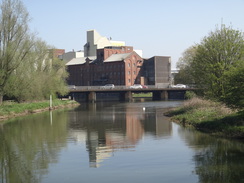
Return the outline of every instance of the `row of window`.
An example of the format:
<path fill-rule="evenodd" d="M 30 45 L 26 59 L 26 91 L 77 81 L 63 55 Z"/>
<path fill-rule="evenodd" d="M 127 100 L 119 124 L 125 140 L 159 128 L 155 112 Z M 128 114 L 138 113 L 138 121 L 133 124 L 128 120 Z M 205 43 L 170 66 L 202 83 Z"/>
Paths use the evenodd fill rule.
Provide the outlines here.
<path fill-rule="evenodd" d="M 129 69 L 131 66 L 131 64 L 129 62 L 128 65 Z M 136 67 L 136 63 L 133 63 L 133 67 Z"/>
<path fill-rule="evenodd" d="M 136 75 L 136 71 L 133 71 L 133 74 Z M 130 73 L 132 72 L 128 71 L 128 75 L 132 74 Z"/>
<path fill-rule="evenodd" d="M 107 72 L 108 75 L 124 75 L 124 74 L 123 70 L 122 72 Z M 100 73 L 94 73 L 94 76 L 100 75 Z M 131 75 L 131 71 L 128 71 L 128 75 L 130 76 Z M 136 75 L 137 74 L 136 71 L 133 71 L 133 74 Z"/>
<path fill-rule="evenodd" d="M 124 72 L 108 72 L 110 73 L 105 73 L 108 75 L 124 75 Z M 94 73 L 94 76 L 98 76 L 96 75 L 100 76 L 102 74 L 98 73 Z"/>
<path fill-rule="evenodd" d="M 116 64 L 107 64 L 105 65 L 99 65 L 95 67 L 96 70 L 100 70 L 104 69 L 108 70 L 109 69 L 114 69 L 119 68 L 117 69 L 124 68 L 124 65 Z M 87 70 L 87 68 L 85 68 L 81 67 L 81 70 Z M 95 68 L 90 67 L 93 69 Z"/>
<path fill-rule="evenodd" d="M 124 78 L 119 79 L 121 80 L 115 79 L 110 79 L 109 81 L 110 83 L 119 84 L 124 84 Z M 131 79 L 129 77 L 128 82 L 129 83 L 131 83 Z M 88 78 L 84 78 L 82 79 L 88 80 Z M 75 77 L 75 81 L 76 80 L 79 78 Z M 134 80 L 135 80 L 135 79 L 134 78 Z"/>

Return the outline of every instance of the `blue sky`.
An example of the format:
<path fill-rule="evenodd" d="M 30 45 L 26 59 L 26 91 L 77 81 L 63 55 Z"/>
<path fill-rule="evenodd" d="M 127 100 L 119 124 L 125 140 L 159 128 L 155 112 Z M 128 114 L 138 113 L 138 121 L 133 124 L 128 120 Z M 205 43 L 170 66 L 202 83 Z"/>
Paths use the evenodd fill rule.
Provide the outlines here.
<path fill-rule="evenodd" d="M 127 46 L 133 46 L 134 48 L 143 50 L 143 57 L 162 56 L 171 56 L 172 60 L 172 68 L 175 68 L 175 64 L 187 48 L 197 43 L 200 43 L 204 36 L 208 36 L 209 32 L 214 30 L 223 23 L 236 29 L 244 31 L 244 13 L 243 9 L 244 5 L 244 0 L 124 0 L 120 1 L 114 0 L 22 0 L 32 19 L 29 25 L 32 31 L 37 32 L 39 37 L 46 41 L 49 44 L 58 48 L 63 49 L 67 52 L 73 50 L 83 50 L 83 47 L 86 42 L 86 30 L 95 29 L 103 36 L 110 37 L 114 40 L 119 41 L 125 41 Z"/>

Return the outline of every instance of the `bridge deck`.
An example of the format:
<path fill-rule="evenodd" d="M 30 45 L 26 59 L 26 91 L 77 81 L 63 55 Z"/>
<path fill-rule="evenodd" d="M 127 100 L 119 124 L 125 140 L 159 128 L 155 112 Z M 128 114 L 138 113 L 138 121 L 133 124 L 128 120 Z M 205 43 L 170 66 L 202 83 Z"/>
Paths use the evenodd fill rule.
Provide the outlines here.
<path fill-rule="evenodd" d="M 70 92 L 78 93 L 81 92 L 129 92 L 127 91 L 136 92 L 146 92 L 163 91 L 190 91 L 197 90 L 194 88 L 168 88 L 156 87 L 152 87 L 136 89 L 124 86 L 115 86 L 114 88 L 110 89 L 104 89 L 103 87 L 99 86 L 77 86 L 74 88 L 70 89 Z"/>

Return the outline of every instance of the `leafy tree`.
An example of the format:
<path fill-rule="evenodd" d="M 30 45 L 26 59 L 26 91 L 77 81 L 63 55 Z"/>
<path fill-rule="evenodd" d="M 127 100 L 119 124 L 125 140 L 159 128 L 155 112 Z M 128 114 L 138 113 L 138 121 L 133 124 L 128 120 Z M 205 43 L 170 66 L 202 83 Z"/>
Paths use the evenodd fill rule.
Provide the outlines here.
<path fill-rule="evenodd" d="M 47 99 L 50 94 L 55 94 L 57 93 L 65 95 L 67 91 L 66 83 L 64 82 L 67 76 L 67 73 L 65 69 L 65 64 L 60 60 L 51 58 L 48 51 L 51 47 L 47 45 L 44 41 L 37 40 L 25 60 L 11 76 L 10 81 L 6 86 L 8 91 L 8 96 L 16 98 L 16 100 L 20 102 L 23 101 L 38 100 Z"/>
<path fill-rule="evenodd" d="M 206 91 L 206 96 L 213 99 L 222 100 L 222 98 L 226 98 L 226 90 L 228 89 L 226 86 L 226 76 L 233 67 L 238 67 L 237 62 L 243 62 L 244 50 L 244 42 L 243 33 L 230 27 L 225 27 L 223 24 L 220 29 L 216 29 L 214 32 L 210 32 L 209 36 L 204 38 L 201 43 L 197 47 L 195 56 L 191 65 L 193 71 L 192 74 L 196 83 Z M 235 94 L 240 95 L 239 92 Z"/>
<path fill-rule="evenodd" d="M 174 79 L 176 85 L 178 83 L 189 84 L 187 85 L 196 83 L 195 82 L 194 79 L 191 74 L 192 72 L 191 64 L 193 60 L 196 53 L 196 46 L 192 46 L 190 47 L 184 51 L 182 56 L 177 63 L 177 68 L 179 69 L 179 73 L 177 74 L 176 75 Z"/>
<path fill-rule="evenodd" d="M 37 38 L 29 32 L 28 24 L 29 16 L 21 1 L 17 0 L 3 0 L 1 5 L 0 24 L 0 102 L 1 104 L 3 95 L 14 97 L 17 101 L 38 100 L 48 98 L 50 94 L 65 94 L 67 91 L 65 80 L 67 76 L 67 73 L 65 69 L 65 64 L 61 61 L 50 56 L 49 51 L 52 48 L 43 41 Z"/>
<path fill-rule="evenodd" d="M 226 72 L 224 76 L 225 78 L 226 79 L 224 89 L 225 87 L 225 95 L 222 96 L 221 100 L 223 101 L 230 106 L 240 108 L 244 108 L 244 60 L 240 60 L 228 71 Z"/>
<path fill-rule="evenodd" d="M 244 82 L 244 40 L 243 31 L 235 30 L 222 24 L 220 29 L 216 28 L 216 30 L 211 32 L 198 44 L 189 48 L 184 52 L 177 65 L 180 70 L 179 74 L 176 76 L 175 81 L 187 84 L 190 82 L 195 83 L 199 88 L 203 88 L 204 93 L 205 97 L 215 100 L 221 101 L 232 107 L 243 108 L 244 104 L 243 94 Z"/>
<path fill-rule="evenodd" d="M 2 103 L 2 99 L 4 94 L 6 94 L 5 86 L 9 81 L 11 75 L 19 66 L 25 59 L 33 45 L 33 41 L 34 35 L 29 33 L 28 23 L 29 21 L 29 17 L 28 13 L 20 0 L 3 0 L 0 6 L 0 11 L 1 9 L 0 16 L 0 104 Z"/>

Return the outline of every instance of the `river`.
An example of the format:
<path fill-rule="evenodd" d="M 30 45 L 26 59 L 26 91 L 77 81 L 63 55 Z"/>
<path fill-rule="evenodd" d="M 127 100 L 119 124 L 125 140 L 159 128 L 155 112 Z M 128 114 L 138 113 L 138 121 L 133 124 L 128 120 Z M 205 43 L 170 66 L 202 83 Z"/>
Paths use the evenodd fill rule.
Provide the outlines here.
<path fill-rule="evenodd" d="M 239 141 L 213 137 L 179 125 L 170 120 L 162 114 L 170 107 L 175 107 L 181 105 L 183 101 L 157 101 L 136 100 L 129 103 L 107 102 L 100 102 L 92 104 L 83 103 L 79 107 L 72 109 L 64 109 L 16 118 L 0 124 L 0 183 L 106 183 L 188 183 L 231 183 L 244 182 L 244 143 Z"/>

